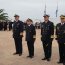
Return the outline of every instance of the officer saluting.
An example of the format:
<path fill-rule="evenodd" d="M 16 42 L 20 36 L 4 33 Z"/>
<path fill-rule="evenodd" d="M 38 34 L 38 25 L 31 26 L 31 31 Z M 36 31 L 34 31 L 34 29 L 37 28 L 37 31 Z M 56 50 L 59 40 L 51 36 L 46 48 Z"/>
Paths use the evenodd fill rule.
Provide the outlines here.
<path fill-rule="evenodd" d="M 13 24 L 13 36 L 15 43 L 16 53 L 14 53 L 14 55 L 19 54 L 20 57 L 22 54 L 22 43 L 23 31 L 23 22 L 19 20 L 19 15 L 15 15 L 14 18 L 15 16 L 15 20 Z"/>
<path fill-rule="evenodd" d="M 26 23 L 27 21 L 26 32 L 26 39 L 28 48 L 29 54 L 30 55 L 26 57 L 28 58 L 33 58 L 34 56 L 34 45 L 36 34 L 35 27 L 32 23 L 34 22 L 30 19 L 27 19 Z"/>
<path fill-rule="evenodd" d="M 43 46 L 45 57 L 41 60 L 45 60 L 50 61 L 51 57 L 52 46 L 52 42 L 54 34 L 54 24 L 50 21 L 49 20 L 49 15 L 45 14 L 47 15 L 42 16 L 44 17 L 44 21 L 41 25 L 41 38 Z"/>
<path fill-rule="evenodd" d="M 56 36 L 57 38 L 56 39 L 58 43 L 59 49 L 59 56 L 60 56 L 58 64 L 59 63 L 63 63 L 65 59 L 64 60 L 65 56 L 65 15 L 62 15 L 60 16 L 61 22 L 62 23 L 58 23 L 56 26 Z"/>

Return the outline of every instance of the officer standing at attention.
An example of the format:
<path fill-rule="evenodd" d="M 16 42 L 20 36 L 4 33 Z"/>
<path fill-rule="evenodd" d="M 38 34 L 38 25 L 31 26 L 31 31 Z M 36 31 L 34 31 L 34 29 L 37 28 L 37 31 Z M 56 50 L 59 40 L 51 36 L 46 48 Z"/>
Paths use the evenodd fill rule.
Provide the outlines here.
<path fill-rule="evenodd" d="M 64 56 L 63 65 L 65 65 L 65 52 L 64 52 Z M 65 14 L 64 16 L 64 24 L 65 22 Z M 65 44 L 64 46 L 64 50 L 65 50 Z"/>
<path fill-rule="evenodd" d="M 35 27 L 33 24 L 33 21 L 31 19 L 27 19 L 26 24 L 27 22 L 26 29 L 26 39 L 28 48 L 29 54 L 30 55 L 26 57 L 28 58 L 33 58 L 34 56 L 34 44 L 36 36 L 36 32 Z"/>
<path fill-rule="evenodd" d="M 59 63 L 63 63 L 65 61 L 64 57 L 65 59 L 65 15 L 61 15 L 60 17 L 61 21 L 61 23 L 58 23 L 56 26 L 56 39 L 58 43 L 59 49 L 59 56 L 60 56 L 58 64 Z"/>
<path fill-rule="evenodd" d="M 49 20 L 49 15 L 45 14 L 47 15 L 42 16 L 44 17 L 44 21 L 41 25 L 41 38 L 43 46 L 45 57 L 41 60 L 45 60 L 50 61 L 51 57 L 52 49 L 52 43 L 54 36 L 54 24 L 50 21 Z"/>
<path fill-rule="evenodd" d="M 19 15 L 15 15 L 14 18 L 15 16 L 15 20 L 13 24 L 13 36 L 15 43 L 16 53 L 15 51 L 14 55 L 19 54 L 20 57 L 22 54 L 22 43 L 23 31 L 23 22 L 19 20 Z"/>

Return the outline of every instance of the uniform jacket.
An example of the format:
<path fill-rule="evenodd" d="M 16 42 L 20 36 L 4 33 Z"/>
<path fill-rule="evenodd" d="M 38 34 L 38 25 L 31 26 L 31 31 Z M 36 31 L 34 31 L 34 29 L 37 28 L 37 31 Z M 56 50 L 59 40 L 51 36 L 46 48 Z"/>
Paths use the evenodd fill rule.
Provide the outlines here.
<path fill-rule="evenodd" d="M 65 40 L 65 22 L 62 26 L 61 23 L 60 23 L 56 25 L 56 34 L 57 40 Z"/>
<path fill-rule="evenodd" d="M 26 41 L 33 41 L 35 39 L 33 38 L 36 34 L 36 32 L 35 27 L 32 23 L 30 26 L 26 25 Z"/>
<path fill-rule="evenodd" d="M 13 38 L 17 38 L 21 37 L 20 34 L 22 31 L 23 33 L 23 22 L 19 20 L 20 21 L 16 22 L 14 20 L 13 27 Z"/>
<path fill-rule="evenodd" d="M 41 25 L 41 40 L 46 40 L 51 38 L 51 35 L 54 35 L 54 24 L 52 22 L 48 21 L 47 23 L 43 22 Z"/>

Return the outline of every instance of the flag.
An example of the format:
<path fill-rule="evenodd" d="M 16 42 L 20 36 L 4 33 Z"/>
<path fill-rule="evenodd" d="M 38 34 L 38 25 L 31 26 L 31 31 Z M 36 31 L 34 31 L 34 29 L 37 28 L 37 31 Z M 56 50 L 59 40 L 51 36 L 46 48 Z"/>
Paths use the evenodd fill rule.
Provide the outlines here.
<path fill-rule="evenodd" d="M 56 18 L 58 15 L 58 4 L 57 5 L 56 14 Z"/>
<path fill-rule="evenodd" d="M 46 13 L 46 3 L 45 5 L 44 16 Z"/>

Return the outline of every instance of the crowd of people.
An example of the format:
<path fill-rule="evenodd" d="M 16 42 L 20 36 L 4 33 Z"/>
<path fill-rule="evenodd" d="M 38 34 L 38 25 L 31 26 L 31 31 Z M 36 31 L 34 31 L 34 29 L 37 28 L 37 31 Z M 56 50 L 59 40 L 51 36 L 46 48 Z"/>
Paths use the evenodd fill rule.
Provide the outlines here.
<path fill-rule="evenodd" d="M 12 30 L 12 28 L 13 22 L 9 21 L 2 21 L 1 19 L 0 24 L 0 31 L 5 30 L 3 31 L 10 30 L 8 31 Z"/>

